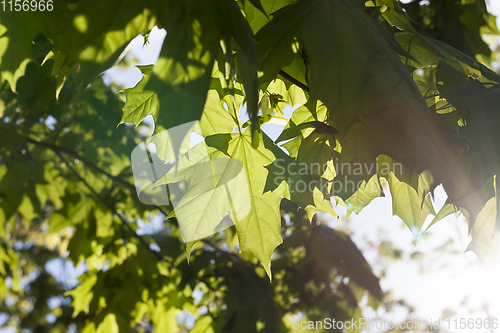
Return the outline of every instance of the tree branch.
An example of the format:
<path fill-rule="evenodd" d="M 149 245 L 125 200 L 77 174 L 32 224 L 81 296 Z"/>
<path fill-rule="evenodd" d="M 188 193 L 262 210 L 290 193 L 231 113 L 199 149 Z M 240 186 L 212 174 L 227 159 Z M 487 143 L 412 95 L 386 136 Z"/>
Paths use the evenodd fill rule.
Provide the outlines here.
<path fill-rule="evenodd" d="M 28 137 L 26 137 L 26 141 L 33 144 L 49 149 L 55 152 L 62 152 L 72 156 L 100 172 L 101 173 L 116 181 L 120 182 L 128 186 L 134 187 L 133 185 L 116 176 L 114 176 L 105 171 L 89 160 L 75 152 L 67 148 L 55 145 L 42 141 L 38 141 Z"/>
<path fill-rule="evenodd" d="M 280 69 L 279 74 L 280 75 L 286 79 L 300 88 L 307 92 L 310 92 L 310 88 L 306 85 L 293 77 L 287 73 Z"/>
<path fill-rule="evenodd" d="M 215 252 L 224 255 L 228 256 L 233 259 L 241 262 L 248 266 L 255 268 L 255 267 L 259 267 L 259 265 L 248 261 L 231 252 L 225 251 L 216 245 L 205 239 L 201 239 L 200 241 L 214 249 Z"/>
<path fill-rule="evenodd" d="M 95 197 L 99 199 L 111 212 L 119 218 L 122 223 L 122 226 L 125 226 L 132 234 L 154 257 L 160 261 L 166 260 L 163 257 L 155 251 L 150 248 L 148 243 L 139 235 L 135 231 L 128 223 L 123 216 L 118 213 L 111 204 L 110 204 L 101 197 L 93 187 L 89 185 L 85 179 L 75 170 L 73 168 L 64 158 L 59 151 L 54 150 L 55 154 L 59 157 L 75 176 L 91 191 Z"/>
<path fill-rule="evenodd" d="M 114 181 L 118 182 L 122 184 L 134 192 L 136 190 L 134 185 L 117 176 L 112 175 L 81 155 L 76 152 L 64 147 L 62 147 L 42 141 L 38 141 L 28 137 L 25 137 L 26 141 L 35 145 L 46 148 L 51 150 L 59 156 L 59 153 L 65 153 L 81 161 L 85 164 Z M 160 207 L 156 205 L 150 205 L 162 213 L 166 216 L 168 216 L 168 212 L 167 212 Z"/>

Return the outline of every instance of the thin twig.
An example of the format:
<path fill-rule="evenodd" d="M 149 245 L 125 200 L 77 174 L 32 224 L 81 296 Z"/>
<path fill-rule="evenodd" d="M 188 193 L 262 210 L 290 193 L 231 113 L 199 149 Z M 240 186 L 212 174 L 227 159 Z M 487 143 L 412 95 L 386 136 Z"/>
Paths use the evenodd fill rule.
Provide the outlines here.
<path fill-rule="evenodd" d="M 433 94 L 435 95 L 425 96 L 424 99 L 426 99 L 438 97 L 442 96 L 440 95 L 442 94 Z"/>
<path fill-rule="evenodd" d="M 105 171 L 89 160 L 75 152 L 67 148 L 41 141 L 38 141 L 28 137 L 26 137 L 26 141 L 33 144 L 49 149 L 55 152 L 62 152 L 72 156 L 86 164 L 91 167 L 95 169 L 112 179 L 116 181 L 121 182 L 128 186 L 133 186 L 133 185 L 116 176 L 114 176 Z"/>
<path fill-rule="evenodd" d="M 292 83 L 296 85 L 300 88 L 307 92 L 310 92 L 310 88 L 306 85 L 293 77 L 287 73 L 280 69 L 279 74 L 280 75 Z"/>
<path fill-rule="evenodd" d="M 231 252 L 225 251 L 216 245 L 205 239 L 201 239 L 200 241 L 214 249 L 216 253 L 219 253 L 230 257 L 245 264 L 246 265 L 254 268 L 260 266 L 257 264 L 255 264 L 251 262 L 241 258 L 237 255 Z"/>
<path fill-rule="evenodd" d="M 26 137 L 26 141 L 28 142 L 51 150 L 57 154 L 61 152 L 65 153 L 81 161 L 85 164 L 114 181 L 118 182 L 122 184 L 131 190 L 135 191 L 135 186 L 132 184 L 117 176 L 112 175 L 81 155 L 67 148 L 41 141 L 38 141 L 28 137 Z M 156 205 L 150 205 L 160 211 L 164 216 L 168 216 L 168 212 L 167 212 L 160 207 Z"/>
<path fill-rule="evenodd" d="M 165 259 L 155 251 L 150 248 L 148 243 L 139 235 L 135 231 L 128 223 L 123 216 L 116 211 L 112 205 L 111 205 L 101 197 L 93 187 L 89 185 L 85 179 L 77 172 L 72 167 L 64 158 L 59 151 L 54 151 L 55 153 L 64 163 L 70 170 L 102 203 L 115 215 L 119 218 L 123 226 L 127 227 L 134 237 L 148 250 L 149 250 L 152 255 L 160 261 L 164 261 Z"/>

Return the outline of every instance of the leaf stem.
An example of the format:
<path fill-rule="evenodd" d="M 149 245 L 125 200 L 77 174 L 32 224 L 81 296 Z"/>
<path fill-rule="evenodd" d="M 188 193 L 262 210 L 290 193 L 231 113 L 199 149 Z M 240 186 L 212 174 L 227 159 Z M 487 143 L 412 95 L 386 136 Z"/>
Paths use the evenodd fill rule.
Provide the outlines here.
<path fill-rule="evenodd" d="M 309 87 L 282 70 L 279 71 L 279 75 L 280 75 L 286 79 L 300 88 L 307 92 L 310 92 L 310 87 Z"/>
<path fill-rule="evenodd" d="M 35 145 L 46 148 L 51 150 L 55 153 L 59 155 L 58 153 L 65 153 L 81 161 L 85 164 L 114 181 L 118 182 L 122 184 L 131 190 L 135 190 L 135 186 L 132 184 L 117 176 L 112 175 L 98 166 L 94 163 L 79 154 L 75 152 L 70 149 L 45 142 L 26 137 L 26 141 Z M 168 212 L 163 210 L 162 208 L 156 205 L 151 205 L 158 210 L 166 216 L 168 216 Z"/>
<path fill-rule="evenodd" d="M 239 261 L 248 266 L 251 267 L 256 268 L 254 267 L 259 267 L 259 265 L 246 260 L 233 253 L 222 249 L 216 245 L 212 243 L 206 239 L 201 239 L 200 241 L 212 248 L 213 248 L 216 253 L 219 253 L 223 255 L 230 256 L 228 257 L 235 259 L 233 260 Z"/>

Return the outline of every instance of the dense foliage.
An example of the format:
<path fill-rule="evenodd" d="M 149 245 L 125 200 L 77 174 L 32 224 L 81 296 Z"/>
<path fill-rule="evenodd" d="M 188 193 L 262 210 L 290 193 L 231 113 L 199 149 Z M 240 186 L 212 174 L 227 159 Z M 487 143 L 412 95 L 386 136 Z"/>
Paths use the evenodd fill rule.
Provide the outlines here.
<path fill-rule="evenodd" d="M 493 16 L 487 13 L 484 0 L 411 2 L 402 6 L 397 0 L 246 0 L 131 1 L 61 0 L 49 11 L 1 11 L 0 16 L 0 277 L 1 312 L 7 316 L 7 325 L 39 332 L 65 332 L 70 327 L 82 332 L 180 332 L 191 328 L 190 332 L 287 332 L 291 326 L 291 315 L 299 313 L 313 320 L 329 317 L 346 320 L 362 316 L 358 303 L 365 294 L 374 308 L 384 298 L 376 277 L 350 238 L 323 225 L 315 213 L 319 211 L 337 216 L 330 199 L 356 213 L 383 193 L 379 183 L 388 181 L 395 215 L 401 217 L 416 237 L 429 214 L 436 216 L 431 225 L 457 210 L 468 217 L 473 238 L 470 248 L 486 261 L 497 258 L 497 178 L 500 162 L 497 106 L 500 99 L 500 76 L 487 66 L 493 57 L 481 34 L 498 34 Z M 184 243 L 172 206 L 146 205 L 137 196 L 130 160 L 132 149 L 149 137 L 150 129 L 142 120 L 151 114 L 155 122 L 154 133 L 200 119 L 196 132 L 205 139 L 183 154 L 188 165 L 201 147 L 209 152 L 210 160 L 233 158 L 243 164 L 251 211 L 231 227 L 199 242 Z M 156 65 L 140 66 L 143 78 L 135 87 L 127 89 L 104 84 L 99 74 L 122 60 L 128 42 L 141 33 L 145 38 L 155 25 L 168 31 Z M 47 263 L 62 257 L 86 268 L 77 285 L 62 284 L 47 272 Z M 275 142 L 260 129 L 266 123 L 283 121 L 283 108 L 290 104 L 298 107 Z M 220 199 L 215 194 L 208 202 L 190 201 L 186 207 L 217 226 L 220 216 L 205 212 Z M 430 195 L 439 183 L 446 189 L 449 203 L 436 213 Z M 139 221 L 152 221 L 160 215 L 166 220 L 162 227 L 140 236 L 137 232 Z M 248 113 L 249 121 L 238 111 L 243 107 Z M 188 322 L 194 316 L 194 328 Z"/>

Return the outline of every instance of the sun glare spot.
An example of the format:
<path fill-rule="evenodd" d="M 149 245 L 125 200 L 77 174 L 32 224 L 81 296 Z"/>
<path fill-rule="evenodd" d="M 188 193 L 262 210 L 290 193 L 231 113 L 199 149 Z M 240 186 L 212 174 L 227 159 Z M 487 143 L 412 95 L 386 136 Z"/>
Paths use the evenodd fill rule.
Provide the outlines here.
<path fill-rule="evenodd" d="M 81 33 L 86 33 L 88 29 L 88 23 L 87 18 L 83 15 L 79 15 L 75 17 L 73 21 L 75 28 Z"/>

